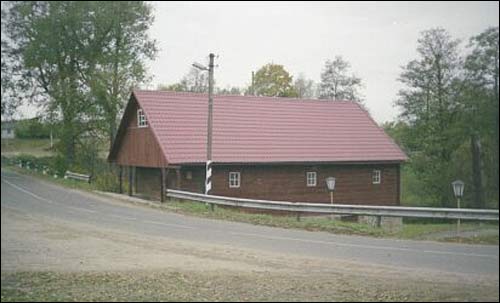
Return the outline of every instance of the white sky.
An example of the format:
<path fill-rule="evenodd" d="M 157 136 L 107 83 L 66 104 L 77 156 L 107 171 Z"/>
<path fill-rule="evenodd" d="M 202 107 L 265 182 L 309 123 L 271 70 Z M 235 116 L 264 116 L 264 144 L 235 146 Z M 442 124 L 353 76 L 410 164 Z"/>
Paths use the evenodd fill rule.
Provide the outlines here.
<path fill-rule="evenodd" d="M 460 3 L 449 2 L 435 3 L 396 3 L 392 2 L 348 3 L 279 2 L 273 3 L 188 3 L 161 2 L 153 4 L 156 9 L 156 19 L 151 34 L 158 41 L 161 49 L 157 60 L 151 66 L 151 72 L 155 76 L 152 87 L 160 83 L 175 83 L 186 73 L 193 61 L 205 62 L 210 51 L 219 55 L 215 77 L 219 86 L 244 86 L 250 83 L 251 72 L 270 62 L 283 64 L 287 70 L 295 76 L 302 72 L 317 83 L 325 61 L 341 54 L 351 63 L 353 71 L 364 80 L 366 104 L 374 118 L 379 122 L 396 119 L 398 112 L 393 103 L 400 85 L 396 80 L 401 71 L 400 67 L 416 57 L 416 41 L 421 31 L 433 27 L 441 26 L 450 31 L 453 36 L 465 40 L 491 26 L 499 26 L 499 2 L 483 3 L 478 2 Z"/>
<path fill-rule="evenodd" d="M 155 9 L 155 22 L 151 29 L 151 36 L 158 41 L 160 51 L 156 60 L 148 65 L 154 79 L 148 88 L 155 88 L 159 84 L 170 84 L 179 81 L 188 71 L 192 62 L 206 63 L 210 51 L 218 55 L 215 76 L 218 86 L 245 86 L 250 83 L 251 71 L 271 62 L 281 64 L 295 77 L 304 72 L 306 77 L 318 82 L 325 61 L 340 54 L 351 63 L 353 71 L 364 80 L 365 87 L 363 91 L 365 102 L 375 120 L 379 123 L 395 119 L 399 112 L 393 105 L 400 85 L 397 81 L 402 66 L 416 57 L 416 43 L 421 31 L 438 26 L 446 29 L 455 37 L 467 42 L 470 37 L 478 34 L 490 26 L 499 26 L 499 2 L 446 2 L 424 3 L 368 2 L 359 3 L 337 2 L 316 3 L 312 2 L 285 2 L 241 3 L 221 2 L 205 3 L 168 1 L 152 3 Z"/>

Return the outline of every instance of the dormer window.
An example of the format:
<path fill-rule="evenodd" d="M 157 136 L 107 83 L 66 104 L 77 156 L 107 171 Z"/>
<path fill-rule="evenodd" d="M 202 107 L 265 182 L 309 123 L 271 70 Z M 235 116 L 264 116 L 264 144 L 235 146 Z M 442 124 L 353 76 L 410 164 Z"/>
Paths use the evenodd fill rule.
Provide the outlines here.
<path fill-rule="evenodd" d="M 138 109 L 137 112 L 137 121 L 138 127 L 146 127 L 148 126 L 146 117 L 142 109 Z"/>

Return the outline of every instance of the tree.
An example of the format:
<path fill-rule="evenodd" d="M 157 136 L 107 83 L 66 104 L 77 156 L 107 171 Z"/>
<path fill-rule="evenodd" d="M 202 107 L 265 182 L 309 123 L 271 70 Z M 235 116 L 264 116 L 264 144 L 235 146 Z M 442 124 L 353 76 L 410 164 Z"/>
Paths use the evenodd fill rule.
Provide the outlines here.
<path fill-rule="evenodd" d="M 483 174 L 486 173 L 488 187 L 492 188 L 493 195 L 488 198 L 498 200 L 498 126 L 498 106 L 499 102 L 498 95 L 499 64 L 498 27 L 488 29 L 482 33 L 470 39 L 469 47 L 473 49 L 464 62 L 464 78 L 462 84 L 461 104 L 463 108 L 462 119 L 463 127 L 470 139 L 471 157 L 471 165 L 473 176 L 474 204 L 481 209 L 485 207 L 485 195 L 483 181 Z M 487 161 L 489 165 L 483 165 L 483 159 Z"/>
<path fill-rule="evenodd" d="M 114 1 L 109 2 L 96 2 L 83 13 L 92 15 L 91 22 L 81 26 L 85 29 L 75 32 L 73 39 L 80 41 L 79 45 L 84 53 L 86 64 L 77 64 L 81 77 L 90 88 L 97 105 L 105 118 L 105 129 L 108 134 L 111 147 L 115 136 L 119 115 L 123 109 L 132 89 L 147 80 L 145 61 L 154 59 L 157 50 L 155 41 L 150 38 L 147 32 L 153 21 L 152 10 L 151 6 L 142 1 Z"/>
<path fill-rule="evenodd" d="M 82 130 L 75 127 L 78 121 L 89 119 L 92 107 L 87 100 L 88 90 L 84 89 L 77 71 L 77 62 L 82 61 L 82 53 L 79 46 L 72 37 L 75 31 L 81 30 L 79 24 L 83 23 L 81 12 L 88 3 L 80 2 L 20 2 L 13 3 L 9 13 L 7 28 L 8 38 L 12 43 L 13 52 L 26 71 L 23 75 L 25 79 L 33 79 L 45 95 L 41 104 L 47 111 L 60 113 L 62 121 L 61 141 L 63 142 L 63 153 L 70 164 L 74 159 L 76 139 Z"/>
<path fill-rule="evenodd" d="M 297 97 L 302 99 L 303 98 L 314 98 L 315 96 L 315 85 L 313 80 L 306 79 L 304 74 L 301 73 L 295 81 L 294 84 L 294 89 L 297 93 Z"/>
<path fill-rule="evenodd" d="M 163 90 L 183 92 L 208 93 L 208 72 L 197 69 L 198 68 L 191 67 L 188 73 L 182 78 L 180 82 L 168 85 L 159 85 L 157 89 Z M 214 83 L 215 86 L 215 80 Z"/>
<path fill-rule="evenodd" d="M 270 63 L 262 67 L 255 73 L 254 86 L 254 91 L 255 95 L 261 96 L 282 97 L 297 97 L 297 93 L 294 88 L 292 84 L 293 77 L 288 73 L 282 65 L 274 64 Z"/>
<path fill-rule="evenodd" d="M 417 52 L 419 57 L 406 65 L 399 79 L 406 87 L 399 91 L 396 103 L 402 110 L 401 118 L 411 126 L 420 152 L 419 157 L 412 159 L 412 165 L 421 179 L 425 181 L 427 194 L 440 203 L 446 203 L 451 201 L 450 183 L 455 176 L 452 162 L 454 154 L 460 146 L 463 139 L 460 128 L 456 126 L 459 109 L 457 102 L 457 96 L 460 90 L 457 80 L 460 70 L 460 61 L 458 55 L 458 49 L 459 41 L 454 39 L 442 28 L 428 30 L 423 32 L 418 40 Z"/>
<path fill-rule="evenodd" d="M 362 87 L 362 82 L 360 78 L 350 72 L 350 64 L 340 56 L 336 56 L 333 61 L 327 60 L 321 74 L 321 82 L 319 86 L 319 99 L 338 100 L 347 100 L 351 101 L 362 102 L 360 90 Z"/>
<path fill-rule="evenodd" d="M 80 1 L 61 2 L 43 1 L 19 1 L 12 4 L 7 22 L 8 39 L 11 43 L 13 51 L 25 71 L 23 78 L 33 80 L 43 92 L 43 98 L 39 99 L 38 104 L 45 109 L 47 114 L 62 120 L 61 134 L 62 152 L 69 165 L 73 162 L 75 155 L 75 147 L 83 133 L 96 135 L 100 129 L 107 129 L 111 139 L 116 129 L 116 120 L 131 87 L 144 80 L 145 76 L 144 59 L 152 57 L 155 51 L 154 43 L 144 34 L 152 21 L 150 7 L 141 2 L 112 2 Z"/>
<path fill-rule="evenodd" d="M 35 98 L 36 90 L 32 82 L 22 76 L 27 72 L 23 68 L 15 49 L 15 44 L 8 36 L 7 28 L 10 17 L 10 10 L 14 3 L 10 1 L 2 1 L 1 8 L 1 95 L 1 111 L 2 119 L 11 119 L 18 107 L 26 103 L 26 100 L 31 100 Z"/>
<path fill-rule="evenodd" d="M 188 89 L 186 83 L 173 83 L 175 84 L 165 85 L 161 85 L 163 84 L 158 85 L 157 90 L 169 91 L 180 92 L 184 92 L 188 91 Z"/>
<path fill-rule="evenodd" d="M 224 88 L 218 88 L 217 90 L 217 94 L 222 95 L 242 95 L 242 90 L 238 87 L 228 87 Z"/>

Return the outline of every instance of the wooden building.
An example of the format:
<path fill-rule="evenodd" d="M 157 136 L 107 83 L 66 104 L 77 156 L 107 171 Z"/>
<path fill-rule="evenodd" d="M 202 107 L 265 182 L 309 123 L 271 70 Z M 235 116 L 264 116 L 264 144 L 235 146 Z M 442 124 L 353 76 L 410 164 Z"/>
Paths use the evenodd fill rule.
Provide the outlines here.
<path fill-rule="evenodd" d="M 304 100 L 299 99 L 244 96 L 215 96 L 213 111 L 213 143 L 212 154 L 213 166 L 211 194 L 217 195 L 271 200 L 330 203 L 330 197 L 324 180 L 331 176 L 336 177 L 335 203 L 352 204 L 400 205 L 400 165 L 407 157 L 401 150 L 357 103 L 344 101 Z M 184 93 L 156 91 L 133 91 L 127 105 L 112 148 L 108 160 L 119 165 L 129 181 L 129 194 L 135 194 L 163 200 L 164 187 L 202 193 L 204 191 L 205 175 L 208 98 L 206 94 Z"/>

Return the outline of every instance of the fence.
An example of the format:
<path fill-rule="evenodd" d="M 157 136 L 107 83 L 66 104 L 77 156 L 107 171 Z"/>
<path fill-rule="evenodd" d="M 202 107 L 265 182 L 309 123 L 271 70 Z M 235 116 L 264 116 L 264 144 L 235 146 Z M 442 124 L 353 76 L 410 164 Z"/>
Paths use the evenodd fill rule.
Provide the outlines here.
<path fill-rule="evenodd" d="M 90 175 L 81 174 L 72 172 L 70 171 L 66 171 L 64 178 L 67 179 L 73 179 L 78 180 L 85 181 L 89 183 L 90 183 L 91 177 Z"/>
<path fill-rule="evenodd" d="M 332 214 L 357 215 L 387 217 L 433 218 L 450 219 L 463 219 L 474 220 L 499 221 L 499 211 L 488 209 L 466 209 L 418 207 L 380 206 L 356 205 L 329 204 L 315 203 L 287 202 L 249 199 L 207 195 L 177 190 L 167 189 L 167 197 L 172 198 L 183 199 L 206 203 L 213 205 L 221 205 L 248 208 L 256 209 L 273 210 L 303 213 L 311 213 Z"/>

